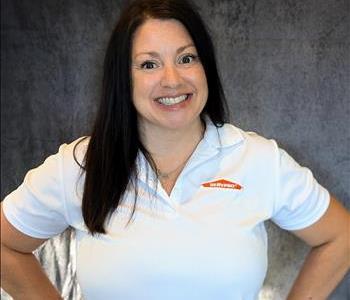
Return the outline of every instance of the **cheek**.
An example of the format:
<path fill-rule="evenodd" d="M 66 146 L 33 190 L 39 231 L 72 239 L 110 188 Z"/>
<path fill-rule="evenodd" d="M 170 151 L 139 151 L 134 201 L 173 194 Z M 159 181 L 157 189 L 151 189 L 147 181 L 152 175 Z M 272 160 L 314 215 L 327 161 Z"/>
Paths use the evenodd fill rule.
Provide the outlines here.
<path fill-rule="evenodd" d="M 154 76 L 134 75 L 133 78 L 133 93 L 134 97 L 139 98 L 143 98 L 150 97 L 150 95 L 155 85 L 155 80 Z"/>
<path fill-rule="evenodd" d="M 142 80 L 141 82 L 139 76 L 135 75 L 133 75 L 132 78 L 132 101 L 137 111 L 138 109 L 139 111 L 140 105 L 143 102 L 141 98 L 142 96 L 142 89 L 143 91 L 142 84 Z"/>
<path fill-rule="evenodd" d="M 191 80 L 191 81 L 196 87 L 200 93 L 205 93 L 207 90 L 207 81 L 206 76 L 204 70 L 202 66 L 198 66 L 198 68 L 193 69 L 188 78 Z"/>
<path fill-rule="evenodd" d="M 202 73 L 201 81 L 201 85 L 204 93 L 208 94 L 208 88 L 207 81 L 206 77 L 204 73 Z"/>
<path fill-rule="evenodd" d="M 196 82 L 196 85 L 198 89 L 198 93 L 202 94 L 206 101 L 207 99 L 208 93 L 208 89 L 207 80 L 205 75 L 204 70 L 198 70 L 197 74 L 195 78 Z"/>
<path fill-rule="evenodd" d="M 132 76 L 132 82 L 133 94 L 136 95 L 137 95 L 142 88 L 142 77 L 141 77 L 136 74 Z"/>
<path fill-rule="evenodd" d="M 205 72 L 203 66 L 201 66 L 200 71 L 200 80 L 203 87 L 203 89 L 204 87 L 207 92 L 208 89 L 207 80 Z"/>

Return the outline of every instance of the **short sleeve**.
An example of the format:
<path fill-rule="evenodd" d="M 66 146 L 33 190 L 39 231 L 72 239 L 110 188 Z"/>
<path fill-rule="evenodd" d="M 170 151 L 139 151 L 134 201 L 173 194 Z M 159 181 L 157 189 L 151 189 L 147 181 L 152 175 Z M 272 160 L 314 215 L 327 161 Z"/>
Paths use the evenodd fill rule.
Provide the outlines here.
<path fill-rule="evenodd" d="M 276 195 L 274 212 L 272 219 L 277 225 L 286 230 L 296 230 L 308 227 L 320 219 L 327 209 L 329 204 L 330 198 L 329 192 L 317 182 L 312 173 L 308 168 L 300 166 L 285 150 L 278 149 L 279 156 L 277 164 Z"/>
<path fill-rule="evenodd" d="M 63 186 L 62 177 L 62 158 L 66 144 L 60 146 L 58 153 L 50 156 L 40 166 L 29 171 L 26 175 L 22 184 L 15 190 L 3 199 L 3 210 L 7 220 L 17 229 L 23 233 L 31 237 L 44 239 L 52 237 L 64 231 L 69 226 L 67 221 Z"/>

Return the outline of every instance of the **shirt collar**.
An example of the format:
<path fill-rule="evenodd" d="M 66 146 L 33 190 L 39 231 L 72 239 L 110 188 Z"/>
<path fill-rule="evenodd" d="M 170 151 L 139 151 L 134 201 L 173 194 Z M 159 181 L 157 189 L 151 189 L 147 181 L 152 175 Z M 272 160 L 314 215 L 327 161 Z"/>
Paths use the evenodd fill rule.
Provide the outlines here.
<path fill-rule="evenodd" d="M 236 127 L 230 124 L 226 123 L 221 127 L 216 127 L 209 117 L 205 117 L 206 126 L 206 130 L 204 136 L 204 140 L 211 146 L 218 149 L 223 148 L 230 147 L 238 144 L 242 142 L 244 138 L 240 130 Z"/>
<path fill-rule="evenodd" d="M 206 130 L 203 139 L 194 154 L 195 159 L 193 159 L 198 165 L 204 158 L 209 158 L 216 154 L 220 149 L 237 145 L 241 143 L 244 139 L 240 129 L 230 124 L 226 123 L 221 127 L 216 127 L 207 115 L 204 119 L 206 123 Z M 147 182 L 151 181 L 153 182 L 157 182 L 157 179 L 148 162 L 144 155 L 139 151 L 137 159 L 138 178 L 142 181 Z"/>

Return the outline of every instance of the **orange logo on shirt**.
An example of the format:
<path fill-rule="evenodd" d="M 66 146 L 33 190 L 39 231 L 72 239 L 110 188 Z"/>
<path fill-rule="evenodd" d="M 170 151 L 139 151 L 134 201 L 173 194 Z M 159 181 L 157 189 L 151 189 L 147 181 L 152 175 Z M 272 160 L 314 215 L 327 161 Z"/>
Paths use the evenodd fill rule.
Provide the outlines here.
<path fill-rule="evenodd" d="M 242 188 L 242 186 L 238 184 L 227 180 L 222 179 L 220 180 L 213 181 L 211 182 L 207 182 L 202 184 L 203 187 L 216 188 L 221 188 L 234 189 L 241 190 Z"/>

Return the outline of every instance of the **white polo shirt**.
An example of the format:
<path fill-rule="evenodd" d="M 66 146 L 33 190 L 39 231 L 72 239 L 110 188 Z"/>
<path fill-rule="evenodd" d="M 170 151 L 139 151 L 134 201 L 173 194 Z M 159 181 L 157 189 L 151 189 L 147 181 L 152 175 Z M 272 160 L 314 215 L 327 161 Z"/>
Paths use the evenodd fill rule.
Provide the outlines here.
<path fill-rule="evenodd" d="M 218 129 L 208 121 L 206 132 L 178 179 L 169 197 L 162 188 L 144 157 L 139 155 L 137 163 L 139 175 L 137 184 L 139 190 L 136 212 L 132 222 L 126 226 L 134 198 L 133 188 L 128 189 L 122 204 L 112 216 L 107 226 L 107 234 L 93 237 L 88 234 L 81 213 L 81 199 L 84 176 L 79 179 L 80 169 L 73 158 L 73 149 L 78 140 L 61 146 L 58 153 L 48 158 L 41 166 L 28 172 L 21 186 L 4 199 L 4 211 L 7 218 L 18 230 L 32 237 L 49 238 L 72 226 L 76 231 L 77 275 L 85 299 L 161 300 L 198 299 L 202 300 L 231 299 L 256 299 L 265 277 L 267 265 L 267 240 L 264 221 L 271 219 L 282 228 L 292 230 L 304 228 L 316 222 L 325 212 L 329 203 L 329 193 L 317 183 L 309 169 L 300 166 L 272 140 L 268 140 L 253 133 L 248 133 L 228 124 Z M 78 146 L 78 159 L 82 161 L 87 141 Z"/>

